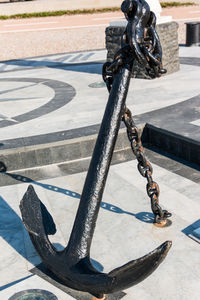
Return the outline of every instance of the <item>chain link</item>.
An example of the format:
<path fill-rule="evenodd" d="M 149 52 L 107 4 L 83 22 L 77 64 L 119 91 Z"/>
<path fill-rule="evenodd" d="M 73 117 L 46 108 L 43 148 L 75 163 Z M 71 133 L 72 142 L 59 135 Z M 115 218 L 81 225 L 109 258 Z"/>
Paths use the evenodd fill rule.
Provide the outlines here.
<path fill-rule="evenodd" d="M 137 159 L 138 163 L 138 169 L 141 175 L 147 179 L 147 183 L 146 187 L 147 193 L 151 200 L 151 207 L 153 212 L 155 216 L 155 221 L 156 223 L 160 223 L 165 219 L 171 216 L 171 215 L 172 214 L 167 211 L 162 209 L 159 204 L 159 196 L 160 192 L 158 184 L 154 181 L 152 177 L 153 169 L 151 164 L 147 159 L 144 154 L 144 150 L 142 144 L 140 135 L 138 130 L 133 119 L 131 111 L 126 107 L 125 110 L 124 117 L 123 115 L 123 120 L 127 129 L 127 134 L 129 141 L 130 141 L 132 150 Z"/>

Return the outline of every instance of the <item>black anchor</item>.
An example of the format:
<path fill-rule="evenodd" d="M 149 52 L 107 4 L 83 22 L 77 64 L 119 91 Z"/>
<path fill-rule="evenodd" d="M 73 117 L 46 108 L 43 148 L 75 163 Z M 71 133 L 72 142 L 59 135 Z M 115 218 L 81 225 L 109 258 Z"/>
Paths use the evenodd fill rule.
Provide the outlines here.
<path fill-rule="evenodd" d="M 133 48 L 130 42 L 130 37 L 128 33 L 124 39 L 127 43 L 115 57 L 113 63 L 104 66 L 104 78 L 110 91 L 109 97 L 88 171 L 78 209 L 69 241 L 67 247 L 62 251 L 57 251 L 48 239 L 48 235 L 56 233 L 56 228 L 52 218 L 45 207 L 35 193 L 34 188 L 30 185 L 20 204 L 23 222 L 38 253 L 46 267 L 55 274 L 62 283 L 76 290 L 88 292 L 98 298 L 103 298 L 105 294 L 116 292 L 130 287 L 142 281 L 156 269 L 166 256 L 171 246 L 171 242 L 167 241 L 150 253 L 138 259 L 131 261 L 124 265 L 113 270 L 107 274 L 102 273 L 95 269 L 90 260 L 90 249 L 100 206 L 107 177 L 120 125 L 125 109 L 125 103 L 129 85 L 134 60 L 138 58 L 136 54 L 137 48 L 139 46 L 143 56 L 146 60 L 146 67 L 156 76 L 162 72 L 161 63 L 158 64 L 159 58 L 157 52 L 155 60 L 157 64 L 152 69 L 153 60 L 147 58 L 147 50 L 143 51 L 143 46 L 138 39 L 138 46 Z M 143 27 L 148 26 L 148 22 L 150 17 L 150 10 L 148 5 L 145 1 L 139 0 L 137 1 L 124 1 L 122 4 L 122 10 L 129 15 L 127 29 L 131 32 L 129 27 L 134 25 L 138 18 L 137 12 L 139 11 L 140 19 L 143 18 L 148 21 L 140 23 Z M 153 52 L 151 48 L 151 56 L 153 56 Z"/>

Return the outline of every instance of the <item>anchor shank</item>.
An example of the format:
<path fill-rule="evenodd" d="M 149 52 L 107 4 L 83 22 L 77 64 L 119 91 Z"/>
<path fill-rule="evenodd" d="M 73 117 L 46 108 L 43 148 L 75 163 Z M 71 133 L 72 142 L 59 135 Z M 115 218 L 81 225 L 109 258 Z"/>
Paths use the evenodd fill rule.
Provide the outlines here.
<path fill-rule="evenodd" d="M 85 182 L 79 206 L 67 250 L 67 254 L 70 255 L 73 253 L 73 258 L 78 259 L 89 256 L 90 247 L 94 231 L 99 210 L 110 164 L 118 133 L 122 116 L 124 112 L 125 103 L 131 77 L 130 66 L 126 65 L 116 74 L 105 111 L 94 150 Z"/>

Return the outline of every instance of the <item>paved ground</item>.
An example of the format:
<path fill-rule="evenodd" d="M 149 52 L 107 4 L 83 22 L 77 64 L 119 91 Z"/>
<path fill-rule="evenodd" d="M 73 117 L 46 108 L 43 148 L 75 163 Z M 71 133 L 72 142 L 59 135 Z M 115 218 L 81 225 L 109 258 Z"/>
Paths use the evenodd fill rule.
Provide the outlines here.
<path fill-rule="evenodd" d="M 99 216 L 92 246 L 91 257 L 99 270 L 106 272 L 131 260 L 142 256 L 155 248 L 166 240 L 173 240 L 173 246 L 163 264 L 146 280 L 134 287 L 122 292 L 113 299 L 133 300 L 139 298 L 143 300 L 187 300 L 191 299 L 198 300 L 200 291 L 199 282 L 200 277 L 199 266 L 200 257 L 199 250 L 200 244 L 186 235 L 188 226 L 190 234 L 198 225 L 200 208 L 199 201 L 199 185 L 161 167 L 154 165 L 154 175 L 161 188 L 162 193 L 160 199 L 162 206 L 170 210 L 173 214 L 173 224 L 170 228 L 160 229 L 152 226 L 152 216 L 149 201 L 145 191 L 145 181 L 139 175 L 137 171 L 136 162 L 132 161 L 111 167 L 106 190 Z M 44 279 L 44 274 L 33 274 L 29 271 L 36 265 L 41 263 L 33 247 L 21 222 L 18 204 L 27 187 L 27 182 L 6 187 L 1 187 L 0 207 L 2 212 L 1 223 L 1 241 L 0 245 L 1 253 L 1 271 L 0 275 L 1 281 L 0 294 L 2 300 L 7 300 L 16 293 L 29 289 L 40 289 L 52 292 L 59 300 L 86 299 L 93 299 L 86 294 L 78 295 L 70 289 L 65 289 L 48 278 Z M 64 176 L 32 183 L 35 187 L 40 198 L 52 214 L 57 226 L 57 233 L 51 240 L 58 249 L 63 249 L 67 243 L 86 173 L 80 173 L 69 176 Z M 21 176 L 21 181 L 28 180 Z"/>
<path fill-rule="evenodd" d="M 91 296 L 74 292 L 60 284 L 38 269 L 39 259 L 22 224 L 18 204 L 31 181 L 39 196 L 52 214 L 57 225 L 57 234 L 50 239 L 58 249 L 63 249 L 67 243 L 77 207 L 96 137 L 107 100 L 108 94 L 101 78 L 102 63 L 106 58 L 106 50 L 70 53 L 74 50 L 104 48 L 104 30 L 111 19 L 120 17 L 120 13 L 80 17 L 70 17 L 7 21 L 0 23 L 1 51 L 1 59 L 18 58 L 0 63 L 0 145 L 1 149 L 0 160 L 7 166 L 7 172 L 0 175 L 0 254 L 0 299 L 7 300 L 15 294 L 28 289 L 41 289 L 52 293 L 60 300 L 90 300 Z M 144 151 L 153 164 L 154 170 L 153 176 L 161 188 L 160 204 L 173 213 L 172 226 L 161 230 L 153 226 L 149 200 L 145 191 L 145 181 L 138 173 L 124 129 L 121 129 L 100 212 L 93 242 L 91 255 L 94 265 L 101 271 L 106 272 L 130 260 L 144 255 L 166 240 L 172 240 L 173 246 L 163 264 L 146 280 L 134 287 L 108 298 L 114 300 L 120 299 L 129 300 L 139 299 L 146 300 L 199 300 L 200 259 L 199 248 L 200 206 L 199 202 L 200 186 L 200 137 L 199 133 L 200 119 L 200 91 L 199 87 L 200 65 L 199 47 L 186 48 L 180 46 L 180 57 L 181 67 L 179 72 L 152 81 L 137 79 L 132 80 L 127 101 L 128 107 L 133 111 L 137 125 L 141 128 L 146 124 L 145 129 L 151 139 L 147 142 L 154 145 Z M 199 6 L 174 10 L 164 10 L 162 15 L 172 15 L 174 19 L 179 19 L 179 23 L 199 18 Z M 39 1 L 16 3 L 0 3 L 1 7 L 33 7 L 40 2 L 44 5 L 44 10 L 55 5 L 55 1 Z M 27 58 L 23 57 L 53 53 L 55 55 Z M 183 26 L 181 24 L 182 36 L 179 41 L 184 44 Z M 72 1 L 56 1 L 65 5 Z M 183 156 L 174 157 L 172 153 Z M 79 21 L 85 27 L 81 29 Z M 167 149 L 172 154 L 165 154 Z"/>
<path fill-rule="evenodd" d="M 108 96 L 106 89 L 102 83 L 101 74 L 102 61 L 105 61 L 105 50 L 74 53 L 11 61 L 0 64 L 0 103 L 1 111 L 0 130 L 1 160 L 5 163 L 8 169 L 6 173 L 0 176 L 0 208 L 1 212 L 0 231 L 1 268 L 0 275 L 0 299 L 7 300 L 16 293 L 29 289 L 42 289 L 53 293 L 59 300 L 80 299 L 92 299 L 88 294 L 78 294 L 57 283 L 36 268 L 32 270 L 40 261 L 22 224 L 18 205 L 29 183 L 34 185 L 39 196 L 52 214 L 57 225 L 57 234 L 51 240 L 58 249 L 62 249 L 66 244 L 68 239 L 77 207 L 86 173 L 80 171 L 87 169 L 90 156 Z M 173 213 L 173 224 L 170 228 L 160 229 L 153 226 L 149 201 L 145 189 L 145 181 L 138 173 L 135 160 L 130 156 L 123 158 L 126 147 L 122 138 L 123 148 L 118 149 L 113 162 L 126 161 L 112 166 L 110 172 L 93 242 L 91 256 L 98 269 L 106 272 L 131 259 L 137 258 L 152 250 L 166 240 L 173 240 L 173 246 L 163 264 L 146 280 L 138 285 L 109 299 L 176 300 L 198 300 L 200 291 L 199 283 L 200 273 L 199 239 L 192 234 L 199 226 L 200 207 L 199 203 L 200 183 L 199 166 L 159 151 L 146 150 L 147 155 L 154 165 L 154 178 L 159 184 L 161 189 L 160 204 Z M 198 47 L 187 48 L 180 47 L 181 68 L 179 72 L 152 81 L 137 79 L 131 81 L 127 104 L 134 113 L 138 125 L 148 123 L 148 130 L 155 130 L 170 141 L 176 139 L 176 148 L 183 147 L 185 153 L 189 148 L 195 159 L 199 159 L 200 139 L 199 131 L 200 121 L 199 96 L 200 53 Z"/>
<path fill-rule="evenodd" d="M 70 52 L 75 51 L 105 49 L 105 29 L 109 24 L 109 22 L 123 17 L 122 13 L 117 12 L 115 13 L 109 13 L 89 15 L 67 16 L 46 18 L 10 20 L 0 21 L 0 60 L 16 59 L 35 56 Z M 26 12 L 51 10 L 66 9 L 72 5 L 76 5 L 81 1 L 54 1 L 38 0 L 36 1 L 30 1 L 14 3 L 0 3 L 1 14 L 10 14 L 22 12 Z M 163 9 L 162 16 L 171 16 L 179 25 L 179 44 L 185 44 L 186 34 L 186 27 L 185 22 L 192 21 L 199 21 L 200 17 L 200 6 L 194 6 L 190 7 Z M 121 1 L 111 1 L 107 5 L 120 5 Z M 95 1 L 94 7 L 97 7 L 106 1 Z"/>
<path fill-rule="evenodd" d="M 60 131 L 74 129 L 100 123 L 105 104 L 107 100 L 107 91 L 102 82 L 101 75 L 102 61 L 106 60 L 106 50 L 57 55 L 28 59 L 10 61 L 0 64 L 0 81 L 4 83 L 1 86 L 1 119 L 0 123 L 2 140 L 11 139 Z M 143 80 L 138 80 L 132 81 L 128 98 L 128 104 L 133 111 L 135 115 L 139 115 L 161 109 L 167 106 L 176 104 L 194 97 L 199 94 L 198 75 L 199 77 L 199 51 L 198 47 L 189 48 L 181 47 L 180 52 L 182 63 L 180 71 L 165 77 L 153 81 Z M 60 104 L 55 105 L 55 97 L 57 101 L 60 89 L 62 93 Z M 68 93 L 64 94 L 66 88 Z M 196 120 L 190 119 L 191 122 Z M 51 107 L 49 103 L 53 103 Z M 188 62 L 187 57 L 190 58 Z"/>

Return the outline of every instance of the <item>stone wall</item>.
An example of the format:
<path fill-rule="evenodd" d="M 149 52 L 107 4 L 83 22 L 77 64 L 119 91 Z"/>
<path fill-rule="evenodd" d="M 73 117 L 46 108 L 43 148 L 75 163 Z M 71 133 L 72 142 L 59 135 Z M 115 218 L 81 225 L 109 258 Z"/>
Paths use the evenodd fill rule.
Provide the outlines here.
<path fill-rule="evenodd" d="M 175 22 L 170 22 L 168 23 L 158 24 L 156 28 L 161 42 L 163 53 L 163 65 L 167 70 L 167 74 L 173 73 L 179 70 L 179 56 L 178 33 L 178 24 Z M 106 41 L 107 57 L 107 61 L 111 62 L 113 58 L 116 51 L 120 49 L 121 37 L 125 29 L 125 26 L 110 26 L 106 28 Z M 135 66 L 136 72 L 136 76 L 140 78 L 148 78 L 144 69 L 143 70 L 141 66 L 137 65 Z"/>

